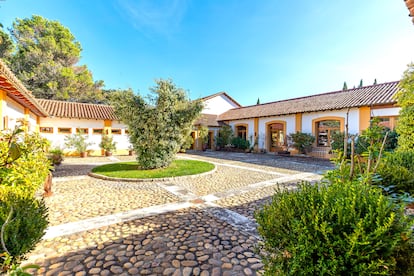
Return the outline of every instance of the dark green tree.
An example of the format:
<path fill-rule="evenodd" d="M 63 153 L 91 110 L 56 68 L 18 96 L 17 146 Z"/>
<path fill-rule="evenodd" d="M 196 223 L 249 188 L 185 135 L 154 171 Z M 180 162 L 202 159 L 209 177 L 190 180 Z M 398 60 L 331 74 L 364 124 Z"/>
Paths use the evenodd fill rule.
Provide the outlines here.
<path fill-rule="evenodd" d="M 75 101 L 82 102 L 99 102 L 103 100 L 101 89 L 103 85 L 103 81 L 94 82 L 92 74 L 86 65 L 77 65 L 80 58 L 81 46 L 69 29 L 63 26 L 57 21 L 51 21 L 39 16 L 35 15 L 30 18 L 22 19 L 16 19 L 11 29 L 11 36 L 15 43 L 16 47 L 14 54 L 8 59 L 12 70 L 28 89 L 32 91 L 35 97 L 40 98 Z"/>
<path fill-rule="evenodd" d="M 399 85 L 399 91 L 396 95 L 396 99 L 398 104 L 401 108 L 399 115 L 398 123 L 396 127 L 396 130 L 399 135 L 398 140 L 398 145 L 397 150 L 405 152 L 408 151 L 414 152 L 414 65 L 412 62 L 404 73 L 403 77 Z"/>
<path fill-rule="evenodd" d="M 9 35 L 3 30 L 3 26 L 0 22 L 0 57 L 1 59 L 5 59 L 10 58 L 11 55 L 14 47 L 13 42 Z"/>
<path fill-rule="evenodd" d="M 345 90 L 343 91 L 348 90 L 347 84 L 348 83 L 344 82 L 343 87 L 342 91 L 343 90 Z"/>
<path fill-rule="evenodd" d="M 363 86 L 363 81 L 361 78 L 358 88 L 362 88 Z"/>
<path fill-rule="evenodd" d="M 377 79 L 375 77 L 373 85 L 377 85 Z"/>
<path fill-rule="evenodd" d="M 116 95 L 113 104 L 117 116 L 128 126 L 130 133 L 130 141 L 133 145 L 137 156 L 137 160 L 141 167 L 145 169 L 152 169 L 166 167 L 171 163 L 182 145 L 185 141 L 186 137 L 190 135 L 191 127 L 194 122 L 200 115 L 203 106 L 201 100 L 193 101 L 189 100 L 184 90 L 178 87 L 170 80 L 157 80 L 155 87 L 151 88 L 152 94 L 145 99 L 139 95 L 135 95 L 132 91 L 127 91 Z"/>
<path fill-rule="evenodd" d="M 257 102 L 256 104 L 259 105 L 260 103 L 260 99 L 258 97 Z"/>

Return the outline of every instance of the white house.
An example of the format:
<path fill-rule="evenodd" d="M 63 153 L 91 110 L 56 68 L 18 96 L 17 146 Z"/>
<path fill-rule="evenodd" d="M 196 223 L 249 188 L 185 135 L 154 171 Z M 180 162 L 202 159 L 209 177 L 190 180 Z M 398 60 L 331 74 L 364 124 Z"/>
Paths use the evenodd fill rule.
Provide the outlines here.
<path fill-rule="evenodd" d="M 201 149 L 202 145 L 198 135 L 198 128 L 203 125 L 209 128 L 208 148 L 214 148 L 214 138 L 223 124 L 228 124 L 233 128 L 235 135 L 248 140 L 258 148 L 270 152 L 275 152 L 289 148 L 288 134 L 298 132 L 311 133 L 317 138 L 311 154 L 320 157 L 328 157 L 333 133 L 343 131 L 347 121 L 349 133 L 360 133 L 369 126 L 371 118 L 376 117 L 380 118 L 382 124 L 393 129 L 397 122 L 400 108 L 396 104 L 394 97 L 398 90 L 398 81 L 342 91 L 338 91 L 279 101 L 243 107 L 226 93 L 222 92 L 203 98 L 204 107 L 201 118 L 195 122 L 192 134 L 194 140 L 193 149 Z M 39 99 L 35 99 L 32 95 L 11 72 L 0 59 L 0 114 L 2 119 L 0 123 L 0 129 L 13 128 L 19 120 L 23 121 L 28 129 L 32 131 L 38 131 L 52 142 L 52 146 L 63 147 L 65 135 L 72 134 L 81 131 L 88 135 L 88 140 L 94 144 L 90 148 L 92 154 L 102 154 L 99 145 L 103 132 L 111 135 L 117 144 L 117 154 L 123 154 L 129 149 L 128 128 L 115 116 L 114 111 L 111 106 Z"/>
<path fill-rule="evenodd" d="M 232 109 L 218 116 L 218 121 L 231 125 L 237 136 L 249 138 L 258 142 L 258 147 L 270 152 L 274 152 L 285 149 L 289 146 L 287 136 L 292 133 L 301 132 L 312 134 L 317 138 L 312 151 L 315 156 L 326 157 L 329 151 L 333 133 L 345 130 L 345 122 L 348 121 L 348 132 L 352 134 L 360 133 L 369 126 L 371 118 L 379 117 L 382 124 L 392 129 L 396 124 L 400 108 L 396 106 L 394 96 L 398 90 L 398 82 L 391 82 L 364 87 L 320 94 L 280 101 Z"/>

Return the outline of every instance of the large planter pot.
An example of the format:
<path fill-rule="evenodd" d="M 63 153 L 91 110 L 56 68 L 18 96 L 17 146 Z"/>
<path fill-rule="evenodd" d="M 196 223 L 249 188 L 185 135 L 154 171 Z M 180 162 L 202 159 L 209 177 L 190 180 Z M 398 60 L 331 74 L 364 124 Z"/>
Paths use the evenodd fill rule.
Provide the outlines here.
<path fill-rule="evenodd" d="M 80 157 L 83 158 L 87 157 L 87 152 L 80 152 Z"/>
<path fill-rule="evenodd" d="M 106 151 L 105 152 L 105 156 L 112 156 L 112 152 Z"/>
<path fill-rule="evenodd" d="M 129 150 L 129 153 L 128 151 L 129 156 L 132 156 L 133 154 L 133 150 Z"/>

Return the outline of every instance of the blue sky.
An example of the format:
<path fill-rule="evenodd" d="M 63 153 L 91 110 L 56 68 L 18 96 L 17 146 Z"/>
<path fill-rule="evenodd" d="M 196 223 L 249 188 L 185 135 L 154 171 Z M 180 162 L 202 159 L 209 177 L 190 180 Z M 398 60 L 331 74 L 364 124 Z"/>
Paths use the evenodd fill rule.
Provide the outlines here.
<path fill-rule="evenodd" d="M 16 18 L 25 18 L 35 14 L 57 21 L 69 28 L 83 48 L 80 64 L 86 64 L 93 73 L 95 80 L 103 79 L 107 88 L 130 88 L 144 95 L 158 78 L 170 78 L 179 86 L 187 90 L 192 99 L 224 91 L 243 105 L 255 105 L 258 97 L 262 103 L 307 95 L 340 90 L 345 80 L 350 88 L 363 79 L 365 85 L 371 85 L 376 77 L 379 83 L 398 80 L 409 63 L 414 61 L 414 29 L 403 0 L 321 0 L 317 1 L 301 0 L 294 1 L 278 0 L 71 0 L 6 0 L 0 2 L 0 21 L 7 29 Z"/>

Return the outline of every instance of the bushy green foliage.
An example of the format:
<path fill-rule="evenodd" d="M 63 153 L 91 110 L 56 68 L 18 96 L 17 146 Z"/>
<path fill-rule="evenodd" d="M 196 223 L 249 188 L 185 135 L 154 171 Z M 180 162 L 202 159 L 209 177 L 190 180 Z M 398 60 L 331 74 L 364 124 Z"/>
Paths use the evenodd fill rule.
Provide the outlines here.
<path fill-rule="evenodd" d="M 404 73 L 404 75 L 399 85 L 400 90 L 396 95 L 396 99 L 398 104 L 401 108 L 397 125 L 396 130 L 399 135 L 398 147 L 397 150 L 405 152 L 410 151 L 414 151 L 414 65 L 412 62 Z"/>
<path fill-rule="evenodd" d="M 48 225 L 47 214 L 47 209 L 43 200 L 44 199 L 37 199 L 34 197 L 24 193 L 8 192 L 0 192 L 0 225 L 4 225 L 3 230 L 3 234 L 2 238 L 7 249 L 1 247 L 1 251 L 8 251 L 11 256 L 15 259 L 14 262 L 19 262 L 24 259 L 24 255 L 31 251 L 43 236 Z M 11 217 L 7 220 L 9 216 Z"/>
<path fill-rule="evenodd" d="M 5 130 L 0 133 L 0 192 L 6 190 L 21 191 L 30 195 L 33 195 L 42 185 L 46 177 L 49 173 L 50 165 L 46 153 L 49 143 L 45 138 L 40 137 L 40 135 L 36 133 L 26 133 L 19 129 L 13 131 Z"/>
<path fill-rule="evenodd" d="M 202 141 L 203 144 L 207 144 L 208 142 L 208 138 L 209 130 L 207 126 L 200 126 L 199 131 L 198 129 L 199 133 L 199 136 Z"/>
<path fill-rule="evenodd" d="M 216 145 L 223 148 L 228 145 L 231 144 L 231 141 L 234 135 L 232 127 L 228 125 L 225 125 L 221 127 L 219 131 L 219 135 L 215 137 L 215 141 Z"/>
<path fill-rule="evenodd" d="M 58 148 L 55 148 L 48 151 L 47 157 L 53 166 L 58 165 L 60 165 L 63 160 L 64 160 L 64 154 L 62 149 Z"/>
<path fill-rule="evenodd" d="M 113 138 L 108 135 L 104 133 L 103 135 L 102 133 L 101 141 L 99 145 L 99 147 L 108 152 L 112 152 L 116 150 L 116 142 L 113 141 Z"/>
<path fill-rule="evenodd" d="M 235 148 L 244 150 L 250 148 L 250 142 L 247 140 L 240 137 L 234 137 L 231 141 L 231 143 Z"/>
<path fill-rule="evenodd" d="M 299 132 L 297 132 L 289 135 L 291 136 L 293 143 L 293 147 L 297 149 L 300 153 L 306 154 L 307 151 L 309 151 L 312 145 L 315 141 L 315 137 L 311 134 Z"/>
<path fill-rule="evenodd" d="M 385 137 L 387 135 L 384 145 L 383 151 L 388 152 L 394 151 L 396 149 L 398 141 L 398 136 L 396 132 L 389 129 L 388 128 L 377 125 L 378 129 L 376 131 L 378 132 L 378 136 L 375 137 L 375 139 L 374 143 L 378 144 L 380 147 Z M 367 151 L 370 146 L 371 140 L 372 140 L 370 134 L 367 133 L 368 130 L 363 130 L 362 135 L 358 137 L 355 147 L 355 152 L 358 154 L 362 154 Z"/>
<path fill-rule="evenodd" d="M 101 89 L 103 86 L 103 81 L 98 81 L 94 82 L 92 74 L 86 65 L 78 65 L 81 53 L 81 45 L 75 38 L 68 28 L 64 27 L 60 22 L 46 19 L 38 15 L 34 15 L 30 18 L 18 19 L 14 21 L 10 31 L 16 50 L 11 54 L 7 56 L 11 69 L 30 91 L 38 98 L 75 101 L 82 102 L 99 102 L 104 100 Z"/>
<path fill-rule="evenodd" d="M 395 152 L 386 155 L 383 163 L 379 167 L 377 172 L 381 178 L 376 184 L 392 188 L 393 192 L 402 193 L 406 192 L 414 196 L 414 154 L 413 150 L 408 152 Z"/>
<path fill-rule="evenodd" d="M 193 122 L 199 117 L 202 109 L 202 105 L 201 101 L 189 101 L 184 90 L 179 88 L 170 80 L 157 80 L 157 86 L 152 89 L 153 95 L 148 97 L 147 101 L 139 95 L 135 95 L 131 92 L 115 95 L 113 103 L 116 114 L 128 126 L 130 133 L 130 142 L 134 145 L 134 149 L 137 156 L 137 160 L 141 167 L 145 169 L 152 169 L 166 167 L 170 164 L 179 150 L 185 139 L 190 133 Z"/>
<path fill-rule="evenodd" d="M 0 258 L 0 266 L 4 272 L 11 269 L 11 272 L 21 272 L 24 267 L 19 267 L 19 264 L 25 254 L 32 250 L 43 235 L 48 223 L 47 220 L 47 210 L 43 201 L 35 198 L 35 192 L 41 187 L 49 173 L 50 164 L 45 153 L 48 147 L 48 141 L 37 134 L 31 134 L 24 132 L 22 128 L 17 128 L 12 131 L 2 131 L 0 135 L 0 225 L 2 225 L 0 233 L 1 244 L 0 251 L 2 258 Z"/>
<path fill-rule="evenodd" d="M 266 275 L 372 275 L 376 274 L 389 275 L 412 275 L 414 271 L 412 266 L 408 268 L 410 260 L 414 258 L 413 236 L 410 230 L 412 222 L 404 213 L 403 207 L 397 205 L 383 195 L 380 189 L 357 181 L 349 182 L 335 181 L 331 184 L 321 183 L 314 185 L 307 183 L 300 184 L 297 190 L 283 190 L 279 188 L 276 192 L 271 203 L 255 214 L 259 226 L 258 230 L 264 241 L 261 247 L 261 252 L 265 266 Z"/>

